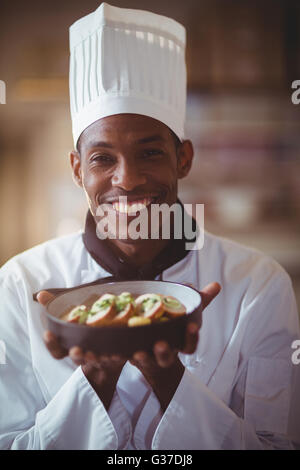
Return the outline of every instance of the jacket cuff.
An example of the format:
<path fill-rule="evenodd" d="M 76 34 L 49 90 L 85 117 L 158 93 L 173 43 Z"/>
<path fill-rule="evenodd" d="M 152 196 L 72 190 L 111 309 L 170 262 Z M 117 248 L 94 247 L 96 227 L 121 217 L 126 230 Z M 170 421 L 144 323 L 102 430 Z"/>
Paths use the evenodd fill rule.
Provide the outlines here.
<path fill-rule="evenodd" d="M 122 450 L 126 449 L 131 438 L 132 434 L 132 428 L 130 419 L 129 415 L 127 411 L 123 405 L 116 388 L 108 411 L 108 414 L 111 421 L 117 434 L 118 442 L 118 450 Z"/>
<path fill-rule="evenodd" d="M 139 417 L 134 430 L 133 439 L 134 445 L 137 450 L 147 450 L 151 449 L 151 444 L 154 434 L 163 414 L 160 404 L 156 396 L 152 390 L 151 390 L 143 409 Z M 145 434 L 145 429 L 148 431 Z"/>
<path fill-rule="evenodd" d="M 41 448 L 46 449 L 76 449 L 85 450 L 89 449 L 106 450 L 114 450 L 118 449 L 118 436 L 110 418 L 104 406 L 82 371 L 81 367 L 78 367 L 45 408 L 37 413 L 36 425 L 38 426 Z"/>
<path fill-rule="evenodd" d="M 164 449 L 176 449 L 180 450 L 205 449 L 239 448 L 242 440 L 242 429 L 241 422 L 231 409 L 229 408 L 194 375 L 186 367 L 181 381 L 174 395 L 160 421 L 154 434 L 151 447 L 153 450 Z"/>

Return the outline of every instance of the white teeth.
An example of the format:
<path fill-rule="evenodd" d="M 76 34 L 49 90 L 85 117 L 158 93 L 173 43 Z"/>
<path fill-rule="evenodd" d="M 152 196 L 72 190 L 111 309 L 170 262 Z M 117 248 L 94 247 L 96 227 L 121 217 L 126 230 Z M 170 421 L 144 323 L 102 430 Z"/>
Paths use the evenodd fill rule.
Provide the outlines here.
<path fill-rule="evenodd" d="M 144 209 L 152 202 L 152 198 L 143 198 L 145 199 L 125 203 L 123 202 L 114 202 L 113 205 L 114 210 L 120 213 L 133 214 Z"/>

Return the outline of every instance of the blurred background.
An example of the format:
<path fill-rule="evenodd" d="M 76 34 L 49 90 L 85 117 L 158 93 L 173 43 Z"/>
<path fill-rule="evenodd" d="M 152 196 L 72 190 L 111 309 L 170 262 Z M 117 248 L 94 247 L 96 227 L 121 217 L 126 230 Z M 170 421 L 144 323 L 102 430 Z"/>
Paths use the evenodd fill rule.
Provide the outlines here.
<path fill-rule="evenodd" d="M 145 9 L 172 17 L 187 27 L 188 98 L 186 134 L 194 143 L 195 157 L 192 173 L 180 183 L 180 196 L 184 203 L 205 203 L 205 228 L 209 231 L 259 249 L 272 256 L 281 263 L 291 276 L 300 306 L 300 107 L 291 102 L 292 82 L 300 78 L 300 0 L 128 0 L 124 1 L 110 0 L 114 6 Z M 22 251 L 46 240 L 82 228 L 87 207 L 82 191 L 73 184 L 67 156 L 72 148 L 71 124 L 69 110 L 68 77 L 69 57 L 68 28 L 74 21 L 96 9 L 101 2 L 97 0 L 53 0 L 17 2 L 1 0 L 0 35 L 0 79 L 6 83 L 6 104 L 0 104 L 0 203 L 1 227 L 0 264 Z"/>

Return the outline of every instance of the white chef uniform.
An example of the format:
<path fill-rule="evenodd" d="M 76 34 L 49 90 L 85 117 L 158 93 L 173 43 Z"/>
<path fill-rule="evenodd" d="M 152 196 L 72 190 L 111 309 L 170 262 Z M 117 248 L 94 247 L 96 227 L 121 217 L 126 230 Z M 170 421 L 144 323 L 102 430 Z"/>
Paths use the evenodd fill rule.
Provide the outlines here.
<path fill-rule="evenodd" d="M 299 421 L 298 390 L 294 387 L 300 367 L 291 363 L 292 342 L 300 337 L 296 304 L 289 277 L 275 261 L 256 251 L 207 233 L 203 250 L 191 252 L 183 259 L 163 272 L 161 279 L 192 284 L 199 289 L 213 280 L 222 284 L 222 291 L 205 310 L 197 351 L 192 355 L 179 354 L 186 370 L 177 389 L 164 414 L 160 409 L 158 400 L 138 369 L 129 363 L 125 363 L 108 413 L 83 373 L 81 367 L 76 367 L 68 357 L 58 361 L 51 357 L 41 338 L 45 325 L 45 308 L 32 300 L 33 293 L 45 288 L 69 287 L 96 280 L 100 277 L 109 275 L 93 259 L 84 246 L 81 232 L 41 244 L 9 260 L 0 270 L 0 338 L 6 345 L 6 364 L 0 365 L 0 448 L 9 449 L 237 449 L 290 448 L 299 435 L 294 427 Z"/>
<path fill-rule="evenodd" d="M 51 357 L 42 340 L 45 325 L 45 308 L 32 300 L 33 293 L 45 288 L 72 287 L 110 275 L 91 257 L 84 244 L 80 233 L 46 242 L 11 259 L 0 269 L 0 339 L 6 350 L 6 364 L 0 364 L 0 447 L 15 449 L 220 449 L 288 448 L 298 436 L 293 426 L 299 415 L 295 384 L 298 370 L 291 360 L 293 340 L 300 337 L 296 305 L 289 277 L 278 264 L 261 254 L 206 233 L 204 249 L 192 251 L 183 259 L 162 272 L 162 279 L 193 284 L 198 290 L 213 280 L 219 282 L 224 289 L 205 311 L 197 351 L 192 356 L 180 355 L 186 371 L 167 409 L 162 414 L 158 400 L 137 368 L 126 362 L 120 377 L 108 413 L 82 372 L 68 357 L 58 361 Z M 186 76 L 184 57 L 185 29 L 173 20 L 150 13 L 116 8 L 104 3 L 94 12 L 73 24 L 70 30 L 70 96 L 74 145 L 83 130 L 98 119 L 118 113 L 138 113 L 160 120 L 180 138 L 184 135 Z"/>

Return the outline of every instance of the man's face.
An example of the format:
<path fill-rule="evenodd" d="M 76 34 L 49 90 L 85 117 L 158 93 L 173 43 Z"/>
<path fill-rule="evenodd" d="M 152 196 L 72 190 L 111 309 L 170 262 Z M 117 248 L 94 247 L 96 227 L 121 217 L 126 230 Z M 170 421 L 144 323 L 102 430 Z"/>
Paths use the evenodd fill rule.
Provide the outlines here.
<path fill-rule="evenodd" d="M 97 210 L 101 204 L 111 203 L 117 219 L 127 217 L 127 223 L 137 215 L 131 215 L 131 210 L 139 206 L 133 205 L 141 203 L 147 207 L 149 218 L 151 203 L 160 204 L 164 203 L 171 205 L 177 200 L 177 179 L 185 176 L 190 168 L 193 154 L 191 145 L 188 140 L 177 148 L 174 137 L 168 127 L 159 121 L 146 116 L 134 114 L 119 114 L 98 120 L 86 129 L 80 137 L 80 156 L 74 151 L 71 155 L 71 162 L 75 179 L 83 188 L 88 199 L 90 210 L 98 223 Z M 126 196 L 128 205 L 118 204 L 119 196 Z"/>

